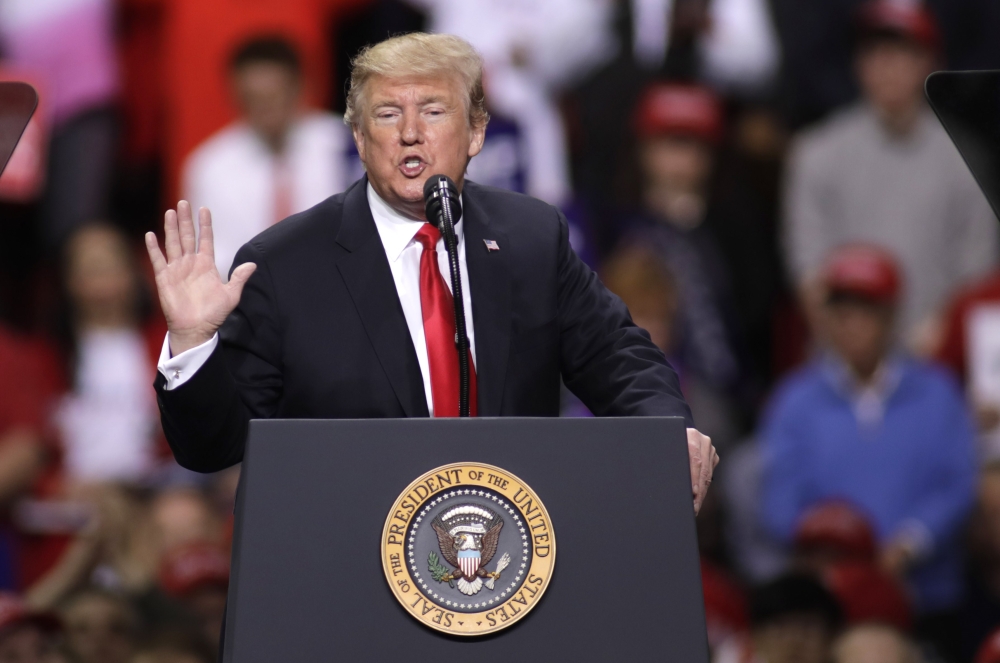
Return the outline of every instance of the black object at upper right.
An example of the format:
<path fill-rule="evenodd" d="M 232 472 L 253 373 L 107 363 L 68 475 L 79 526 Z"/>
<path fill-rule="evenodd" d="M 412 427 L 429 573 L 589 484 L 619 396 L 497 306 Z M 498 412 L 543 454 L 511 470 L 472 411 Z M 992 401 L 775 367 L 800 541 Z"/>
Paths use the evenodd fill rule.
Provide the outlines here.
<path fill-rule="evenodd" d="M 966 71 L 962 72 L 938 72 L 931 75 L 926 82 L 925 90 L 931 105 L 986 196 L 995 214 L 1000 218 L 1000 71 Z"/>
<path fill-rule="evenodd" d="M 38 105 L 38 95 L 34 88 L 26 83 L 18 82 L 0 82 L 0 175 L 3 172 L 30 119 Z"/>

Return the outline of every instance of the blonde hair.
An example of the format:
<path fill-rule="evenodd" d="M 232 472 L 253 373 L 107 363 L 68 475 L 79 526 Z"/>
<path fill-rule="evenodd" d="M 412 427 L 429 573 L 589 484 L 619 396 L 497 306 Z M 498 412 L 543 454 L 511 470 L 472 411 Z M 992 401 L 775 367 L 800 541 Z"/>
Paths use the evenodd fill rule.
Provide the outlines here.
<path fill-rule="evenodd" d="M 413 33 L 395 37 L 364 48 L 352 61 L 352 69 L 344 118 L 347 125 L 358 126 L 363 96 L 367 82 L 374 76 L 388 77 L 457 75 L 465 88 L 470 125 L 474 127 L 485 126 L 490 118 L 486 110 L 483 83 L 483 63 L 480 55 L 468 42 L 457 36 L 441 34 Z"/>

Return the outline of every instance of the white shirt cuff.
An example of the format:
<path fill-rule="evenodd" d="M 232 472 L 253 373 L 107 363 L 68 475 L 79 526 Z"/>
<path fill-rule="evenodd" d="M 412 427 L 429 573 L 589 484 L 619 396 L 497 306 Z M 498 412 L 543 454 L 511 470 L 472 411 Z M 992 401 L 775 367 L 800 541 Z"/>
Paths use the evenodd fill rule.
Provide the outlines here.
<path fill-rule="evenodd" d="M 179 387 L 191 379 L 194 375 L 207 361 L 217 346 L 219 338 L 217 333 L 208 341 L 176 356 L 171 356 L 168 332 L 165 338 L 158 362 L 157 369 L 166 379 L 166 390 L 170 391 Z"/>

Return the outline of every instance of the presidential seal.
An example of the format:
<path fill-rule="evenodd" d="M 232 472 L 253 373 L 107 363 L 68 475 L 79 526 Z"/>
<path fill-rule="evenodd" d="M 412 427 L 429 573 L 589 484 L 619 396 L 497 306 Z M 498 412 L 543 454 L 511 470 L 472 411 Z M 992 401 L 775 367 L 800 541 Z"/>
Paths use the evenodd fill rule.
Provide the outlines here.
<path fill-rule="evenodd" d="M 548 513 L 536 494 L 519 478 L 497 467 L 476 463 L 457 463 L 431 470 L 410 484 L 397 499 L 385 523 L 382 540 L 382 558 L 385 575 L 394 594 L 409 614 L 432 629 L 463 636 L 483 635 L 509 627 L 530 611 L 539 601 L 551 579 L 557 546 Z"/>

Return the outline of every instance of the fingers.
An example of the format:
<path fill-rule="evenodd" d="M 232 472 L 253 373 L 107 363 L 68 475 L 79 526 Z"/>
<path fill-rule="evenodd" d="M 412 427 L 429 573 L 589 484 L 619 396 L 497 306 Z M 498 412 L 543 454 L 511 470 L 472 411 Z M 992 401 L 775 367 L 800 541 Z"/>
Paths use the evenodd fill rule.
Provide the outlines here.
<path fill-rule="evenodd" d="M 180 243 L 183 255 L 195 254 L 196 250 L 196 235 L 192 212 L 190 203 L 186 201 L 179 201 L 177 208 L 177 215 L 179 230 Z"/>
<path fill-rule="evenodd" d="M 164 245 L 166 252 L 166 258 L 168 262 L 172 262 L 180 258 L 182 253 L 179 237 L 177 213 L 175 210 L 169 210 L 165 213 L 164 230 Z"/>
<path fill-rule="evenodd" d="M 693 496 L 697 497 L 699 492 L 702 460 L 700 447 L 692 437 L 689 428 L 688 436 L 689 458 Z"/>
<path fill-rule="evenodd" d="M 156 237 L 154 233 L 148 232 L 145 236 L 145 243 L 150 260 L 154 271 L 154 275 L 159 273 L 166 269 L 167 263 L 161 251 Z"/>
<path fill-rule="evenodd" d="M 700 510 L 707 494 L 708 488 L 712 481 L 713 472 L 719 461 L 719 457 L 709 437 L 704 435 L 695 429 L 687 429 L 688 446 L 691 466 L 692 490 L 696 515 Z"/>
<path fill-rule="evenodd" d="M 244 286 L 257 267 L 255 263 L 243 263 L 234 270 L 226 287 L 227 287 L 238 303 L 238 301 Z"/>
<path fill-rule="evenodd" d="M 209 256 L 214 259 L 214 233 L 212 225 L 211 213 L 209 209 L 203 207 L 199 209 L 199 225 L 200 235 L 198 245 L 198 252 Z"/>

